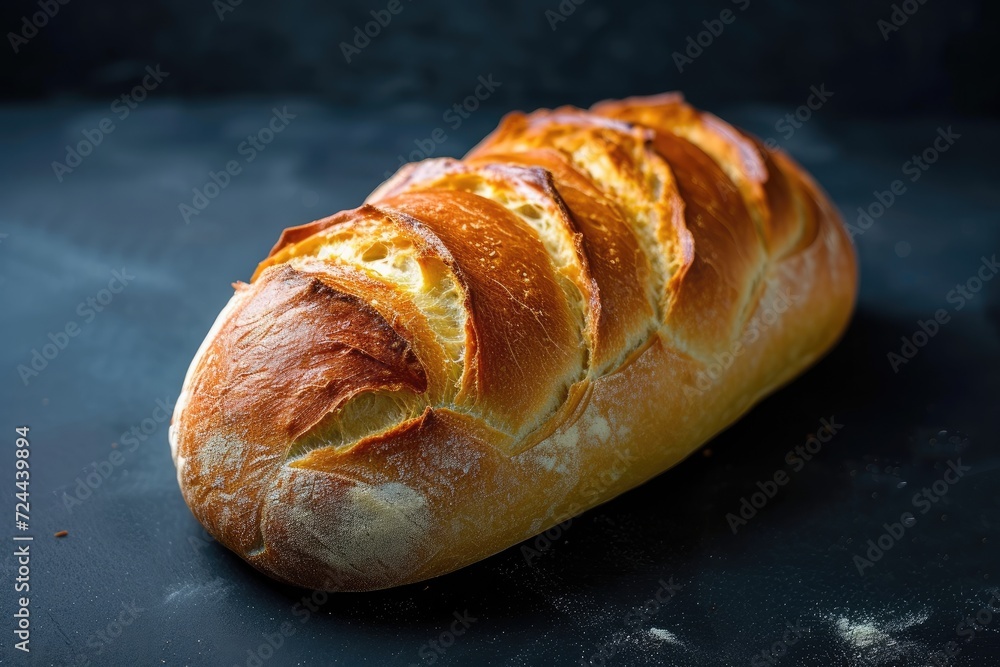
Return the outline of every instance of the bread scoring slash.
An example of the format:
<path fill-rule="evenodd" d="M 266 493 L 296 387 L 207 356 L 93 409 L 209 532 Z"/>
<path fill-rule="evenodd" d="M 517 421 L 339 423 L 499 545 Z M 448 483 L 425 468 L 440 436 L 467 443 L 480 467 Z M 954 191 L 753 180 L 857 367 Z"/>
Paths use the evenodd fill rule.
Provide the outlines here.
<path fill-rule="evenodd" d="M 192 512 L 214 537 L 259 570 L 277 579 L 309 588 L 350 591 L 380 589 L 428 579 L 457 569 L 532 537 L 667 470 L 822 356 L 838 339 L 851 317 L 857 286 L 856 259 L 839 215 L 824 193 L 793 160 L 711 115 L 693 108 L 676 93 L 599 103 L 587 111 L 569 107 L 510 115 L 463 159 L 432 159 L 404 166 L 358 208 L 286 230 L 248 284 L 239 284 L 190 365 L 169 433 L 181 490 Z"/>

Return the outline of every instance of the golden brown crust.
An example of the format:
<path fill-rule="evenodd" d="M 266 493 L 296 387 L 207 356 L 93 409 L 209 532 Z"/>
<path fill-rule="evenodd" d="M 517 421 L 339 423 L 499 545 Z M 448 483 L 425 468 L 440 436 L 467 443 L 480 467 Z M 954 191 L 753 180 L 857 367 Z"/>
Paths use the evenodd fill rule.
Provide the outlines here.
<path fill-rule="evenodd" d="M 647 338 L 651 326 L 655 325 L 657 294 L 650 288 L 652 268 L 634 232 L 616 205 L 611 201 L 587 178 L 574 168 L 566 156 L 549 148 L 513 153 L 495 154 L 467 160 L 472 164 L 496 162 L 538 167 L 549 173 L 558 195 L 563 201 L 580 235 L 580 251 L 584 256 L 593 281 L 589 305 L 593 327 L 592 338 L 591 373 L 602 374 L 621 361 L 626 354 Z"/>
<path fill-rule="evenodd" d="M 842 333 L 853 306 L 857 280 L 854 253 L 836 211 L 818 187 L 791 159 L 670 94 L 601 103 L 590 113 L 570 108 L 511 115 L 464 160 L 433 160 L 405 167 L 357 209 L 285 231 L 249 285 L 241 285 L 192 362 L 170 431 L 182 492 L 195 515 L 213 535 L 263 572 L 290 583 L 333 590 L 370 590 L 426 579 L 458 568 L 519 542 L 665 471 L 820 357 Z"/>
<path fill-rule="evenodd" d="M 695 109 L 685 103 L 682 96 L 676 92 L 658 95 L 605 101 L 594 105 L 591 110 L 597 114 L 650 128 L 659 133 L 676 135 L 694 144 L 712 158 L 740 191 L 751 215 L 759 226 L 768 228 L 769 214 L 762 185 L 767 181 L 768 172 L 752 140 L 712 114 Z"/>
<path fill-rule="evenodd" d="M 755 303 L 766 260 L 762 239 L 738 190 L 715 162 L 695 145 L 675 135 L 657 131 L 652 146 L 670 165 L 676 179 L 678 191 L 684 203 L 684 219 L 696 251 L 681 280 L 675 282 L 670 307 L 666 317 L 667 327 L 675 343 L 693 355 L 706 358 L 725 349 L 738 335 L 747 318 L 748 307 Z"/>
<path fill-rule="evenodd" d="M 285 457 L 291 444 L 357 393 L 379 390 L 425 392 L 426 374 L 407 342 L 378 313 L 358 297 L 338 291 L 316 275 L 304 274 L 285 265 L 268 270 L 253 284 L 240 287 L 234 304 L 214 336 L 211 350 L 194 371 L 189 391 L 198 398 L 188 406 L 187 418 L 197 420 L 199 427 L 182 432 L 177 454 L 189 460 L 181 482 L 196 495 L 188 499 L 199 518 L 214 525 L 225 511 L 247 514 L 248 527 L 254 525 L 260 509 L 257 497 L 274 464 Z M 232 441 L 261 443 L 257 451 L 218 451 L 219 447 L 207 447 L 199 436 L 207 430 Z M 252 529 L 219 538 L 237 550 L 253 549 L 256 539 Z M 237 457 L 241 464 L 228 469 L 228 477 L 219 477 L 219 458 Z M 268 391 L 260 391 L 260 381 L 267 381 Z"/>
<path fill-rule="evenodd" d="M 468 159 L 481 160 L 498 153 L 528 153 L 538 149 L 550 149 L 558 151 L 599 190 L 616 203 L 621 213 L 628 221 L 653 269 L 648 276 L 651 284 L 647 286 L 656 295 L 658 316 L 665 310 L 671 296 L 670 280 L 680 277 L 693 259 L 691 238 L 683 222 L 683 201 L 680 197 L 670 167 L 649 145 L 651 130 L 601 117 L 567 106 L 553 111 L 541 110 L 527 115 L 515 112 L 506 116 L 497 129 L 470 152 Z"/>
<path fill-rule="evenodd" d="M 579 317 L 573 314 L 558 282 L 548 254 L 532 230 L 503 207 L 483 197 L 459 191 L 446 193 L 414 192 L 380 201 L 378 208 L 410 216 L 427 226 L 450 252 L 462 274 L 469 298 L 466 331 L 466 361 L 462 389 L 454 403 L 483 416 L 491 425 L 506 432 L 522 434 L 536 426 L 559 406 L 568 388 L 582 373 L 583 353 Z"/>
<path fill-rule="evenodd" d="M 477 194 L 490 201 L 497 201 L 530 227 L 535 228 L 540 241 L 544 244 L 548 241 L 553 245 L 550 255 L 568 301 L 582 301 L 585 309 L 586 335 L 592 338 L 596 337 L 601 303 L 584 248 L 582 237 L 554 185 L 551 173 L 538 167 L 526 168 L 503 163 L 469 163 L 447 158 L 408 164 L 369 196 L 367 203 L 376 203 L 409 192 L 447 190 Z M 534 222 L 545 219 L 545 223 Z M 507 222 L 499 221 L 503 227 Z"/>

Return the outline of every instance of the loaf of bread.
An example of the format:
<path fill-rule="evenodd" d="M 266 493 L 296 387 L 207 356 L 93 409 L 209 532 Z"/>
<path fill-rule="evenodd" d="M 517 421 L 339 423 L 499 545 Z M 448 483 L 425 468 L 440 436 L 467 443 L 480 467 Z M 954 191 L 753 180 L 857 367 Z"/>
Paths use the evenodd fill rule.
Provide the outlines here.
<path fill-rule="evenodd" d="M 791 159 L 672 94 L 599 103 L 587 112 L 572 107 L 513 114 L 463 159 L 431 159 L 405 166 L 356 209 L 286 230 L 248 284 L 240 283 L 191 363 L 170 429 L 171 448 L 185 501 L 210 534 L 257 569 L 281 581 L 324 590 L 373 590 L 414 582 L 453 571 L 525 540 L 669 469 L 823 355 L 845 330 L 856 295 L 855 255 L 837 212 L 815 183 Z"/>

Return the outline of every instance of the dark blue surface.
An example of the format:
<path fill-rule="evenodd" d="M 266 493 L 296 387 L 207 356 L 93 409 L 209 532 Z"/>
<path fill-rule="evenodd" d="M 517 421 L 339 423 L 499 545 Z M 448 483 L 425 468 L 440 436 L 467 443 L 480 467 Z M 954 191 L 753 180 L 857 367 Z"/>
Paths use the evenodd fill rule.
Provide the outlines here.
<path fill-rule="evenodd" d="M 994 38 L 1000 6 L 990 0 L 885 0 L 838 0 L 810 3 L 791 0 L 463 0 L 399 0 L 393 16 L 385 10 L 393 0 L 290 0 L 269 3 L 238 0 L 148 0 L 142 3 L 102 0 L 83 3 L 68 1 L 26 44 L 3 44 L 10 64 L 0 69 L 0 100 L 51 99 L 69 95 L 110 100 L 136 85 L 147 65 L 161 64 L 171 75 L 160 94 L 189 98 L 218 95 L 318 95 L 338 105 L 383 106 L 408 98 L 432 99 L 447 107 L 470 94 L 478 76 L 492 73 L 505 83 L 494 102 L 508 108 L 590 103 L 596 97 L 617 97 L 682 88 L 707 109 L 750 100 L 797 106 L 812 83 L 856 93 L 838 100 L 839 112 L 851 117 L 956 112 L 1000 116 L 1000 90 L 986 65 L 1000 60 L 1000 46 Z M 37 13 L 39 0 L 8 0 L 0 6 L 0 24 L 13 33 L 25 32 L 23 17 Z"/>
<path fill-rule="evenodd" d="M 962 620 L 980 611 L 1000 588 L 1000 409 L 1000 279 L 989 282 L 958 311 L 947 295 L 1000 249 L 996 157 L 1000 125 L 944 118 L 889 124 L 830 124 L 821 113 L 783 144 L 813 172 L 851 221 L 897 178 L 907 189 L 857 240 L 863 269 L 858 311 L 844 340 L 829 357 L 673 471 L 575 520 L 536 556 L 516 547 L 450 576 L 389 592 L 335 595 L 312 611 L 301 603 L 311 593 L 273 583 L 206 538 L 179 496 L 157 400 L 173 403 L 188 363 L 237 280 L 246 280 L 283 228 L 357 205 L 412 146 L 441 123 L 441 108 L 347 115 L 301 100 L 267 100 L 217 106 L 149 103 L 123 122 L 60 183 L 50 167 L 85 128 L 97 127 L 107 107 L 0 109 L 0 296 L 2 300 L 0 437 L 2 500 L 13 514 L 14 426 L 32 427 L 32 651 L 29 658 L 11 649 L 13 549 L 5 549 L 0 656 L 8 664 L 246 665 L 268 636 L 294 629 L 261 665 L 443 665 L 576 665 L 583 659 L 610 665 L 765 664 L 761 650 L 778 649 L 788 623 L 804 629 L 774 665 L 926 665 L 952 641 L 962 650 L 951 665 L 1000 665 L 1000 613 L 970 638 Z M 232 159 L 243 171 L 188 225 L 177 209 Z M 781 469 L 790 479 L 735 536 L 725 518 Z M 896 374 L 886 358 L 940 308 L 951 318 Z M 860 574 L 853 558 L 909 510 L 917 520 L 880 560 Z M 950 124 L 962 137 L 914 183 L 903 164 Z M 439 154 L 460 155 L 492 127 L 500 113 L 481 109 L 438 147 Z M 249 164 L 237 147 L 284 105 L 297 117 Z M 80 332 L 25 386 L 16 368 L 72 322 Z M 791 109 L 739 108 L 720 115 L 762 135 L 779 137 L 773 124 Z M 798 470 L 784 458 L 831 417 L 844 427 Z M 925 515 L 912 496 L 937 481 L 958 458 L 969 469 Z M 121 269 L 135 278 L 91 319 L 87 305 Z M 464 612 L 477 619 L 453 643 L 439 636 Z M 112 622 L 130 603 L 137 618 L 120 629 Z M 69 499 L 95 470 L 89 495 L 77 504 Z M 631 613 L 658 594 L 670 602 Z M 145 424 L 150 436 L 122 435 Z"/>

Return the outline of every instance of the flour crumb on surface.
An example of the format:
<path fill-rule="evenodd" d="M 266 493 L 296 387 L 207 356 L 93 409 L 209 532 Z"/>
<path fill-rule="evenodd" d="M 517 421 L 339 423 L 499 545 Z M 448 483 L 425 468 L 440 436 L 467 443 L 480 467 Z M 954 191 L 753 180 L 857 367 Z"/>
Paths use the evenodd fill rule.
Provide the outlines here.
<path fill-rule="evenodd" d="M 922 654 L 927 649 L 921 643 L 897 636 L 912 627 L 923 624 L 931 616 L 927 610 L 917 614 L 910 614 L 897 618 L 890 618 L 888 614 L 876 615 L 867 614 L 853 619 L 843 615 L 830 617 L 837 635 L 846 645 L 853 658 L 864 659 L 863 665 L 877 665 L 898 664 L 900 660 Z"/>
<path fill-rule="evenodd" d="M 174 587 L 168 591 L 164 598 L 163 603 L 169 603 L 180 602 L 192 598 L 202 599 L 211 598 L 220 598 L 226 596 L 231 588 L 223 578 L 219 577 L 207 582 L 190 582 Z"/>
<path fill-rule="evenodd" d="M 661 643 L 666 643 L 682 647 L 684 647 L 684 643 L 674 634 L 668 630 L 662 628 L 652 627 L 648 631 L 651 638 Z"/>
<path fill-rule="evenodd" d="M 890 644 L 895 642 L 888 633 L 878 628 L 871 621 L 855 622 L 845 618 L 839 618 L 836 623 L 836 628 L 841 639 L 857 648 L 866 648 L 876 645 Z"/>

